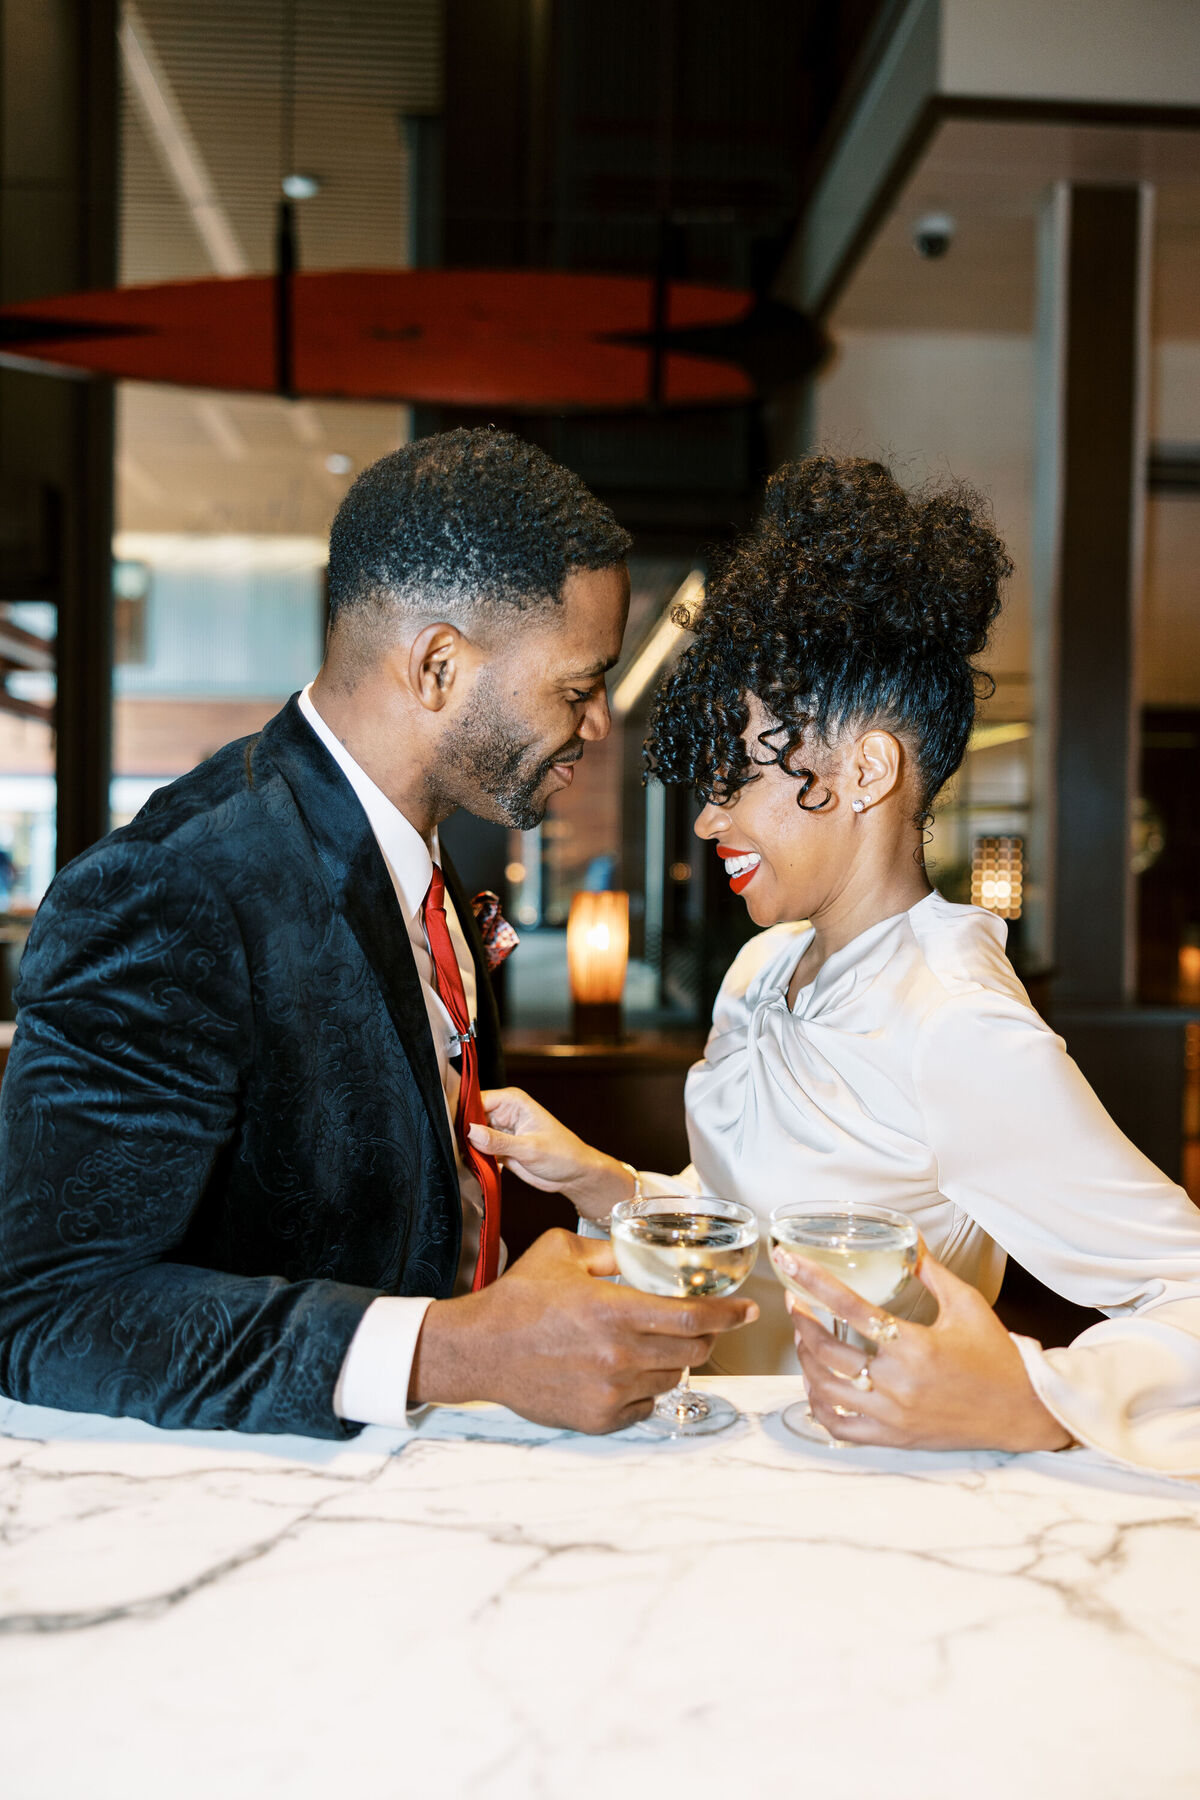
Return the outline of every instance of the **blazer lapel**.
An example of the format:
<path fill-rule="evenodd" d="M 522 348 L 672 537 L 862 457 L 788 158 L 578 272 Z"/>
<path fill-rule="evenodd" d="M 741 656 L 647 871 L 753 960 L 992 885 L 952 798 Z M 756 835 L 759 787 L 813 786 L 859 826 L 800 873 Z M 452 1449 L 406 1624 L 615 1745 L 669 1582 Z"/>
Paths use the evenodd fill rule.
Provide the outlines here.
<path fill-rule="evenodd" d="M 342 772 L 306 722 L 294 696 L 261 732 L 257 745 L 268 754 L 288 784 L 328 876 L 334 897 L 374 972 L 415 1083 L 427 1109 L 450 1175 L 457 1180 L 453 1143 L 423 994 L 407 931 L 386 866 L 361 805 Z"/>

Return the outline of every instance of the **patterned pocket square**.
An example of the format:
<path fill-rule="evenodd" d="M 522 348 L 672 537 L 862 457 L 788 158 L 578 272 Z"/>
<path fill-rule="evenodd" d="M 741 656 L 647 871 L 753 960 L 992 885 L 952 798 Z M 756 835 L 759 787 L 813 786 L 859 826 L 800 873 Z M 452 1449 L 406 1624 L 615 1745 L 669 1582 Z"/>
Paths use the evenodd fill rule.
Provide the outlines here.
<path fill-rule="evenodd" d="M 518 934 L 501 913 L 499 897 L 494 892 L 486 890 L 475 895 L 470 903 L 482 938 L 488 972 L 494 972 L 519 944 Z"/>

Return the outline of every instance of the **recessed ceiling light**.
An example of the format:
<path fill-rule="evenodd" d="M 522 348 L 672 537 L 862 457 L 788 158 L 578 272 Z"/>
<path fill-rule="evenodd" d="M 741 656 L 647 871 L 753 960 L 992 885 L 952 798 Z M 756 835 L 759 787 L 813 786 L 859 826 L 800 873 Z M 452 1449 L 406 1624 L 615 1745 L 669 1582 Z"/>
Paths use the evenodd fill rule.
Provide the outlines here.
<path fill-rule="evenodd" d="M 351 457 L 343 453 L 331 453 L 325 459 L 325 467 L 328 472 L 334 475 L 341 476 L 348 474 L 352 471 L 354 465 Z"/>
<path fill-rule="evenodd" d="M 288 199 L 299 200 L 311 198 L 317 195 L 321 189 L 321 181 L 313 175 L 296 172 L 287 175 L 282 178 L 282 191 Z"/>

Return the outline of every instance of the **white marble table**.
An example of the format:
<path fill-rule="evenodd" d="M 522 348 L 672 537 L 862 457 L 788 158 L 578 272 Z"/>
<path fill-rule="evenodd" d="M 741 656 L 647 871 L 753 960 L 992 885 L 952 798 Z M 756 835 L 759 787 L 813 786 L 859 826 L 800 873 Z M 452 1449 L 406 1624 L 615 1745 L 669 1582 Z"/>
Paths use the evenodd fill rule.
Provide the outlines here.
<path fill-rule="evenodd" d="M 539 1431 L 496 1409 L 432 1412 L 413 1434 L 371 1432 L 349 1445 L 187 1433 L 0 1404 L 0 1792 L 5 1800 L 371 1797 L 569 1800 L 781 1795 L 827 1800 L 1142 1800 L 1194 1800 L 1200 1790 L 1200 1489 L 1123 1473 L 1084 1452 L 1017 1458 L 820 1451 L 786 1437 L 770 1414 L 792 1386 L 767 1380 L 714 1382 L 749 1415 L 733 1432 L 690 1445 Z"/>

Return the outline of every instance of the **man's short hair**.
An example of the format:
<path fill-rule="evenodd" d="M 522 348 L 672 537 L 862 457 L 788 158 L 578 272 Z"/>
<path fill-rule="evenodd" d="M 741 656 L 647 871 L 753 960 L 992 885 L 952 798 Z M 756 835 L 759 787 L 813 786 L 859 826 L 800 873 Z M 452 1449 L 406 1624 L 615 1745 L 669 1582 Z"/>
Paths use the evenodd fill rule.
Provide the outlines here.
<path fill-rule="evenodd" d="M 578 477 L 533 445 L 507 432 L 489 428 L 453 431 L 420 439 L 387 455 L 363 471 L 349 489 L 332 523 L 328 574 L 330 623 L 355 610 L 398 604 L 421 613 L 465 611 L 498 603 L 520 609 L 560 600 L 567 575 L 574 569 L 603 569 L 622 562 L 632 539 Z"/>

